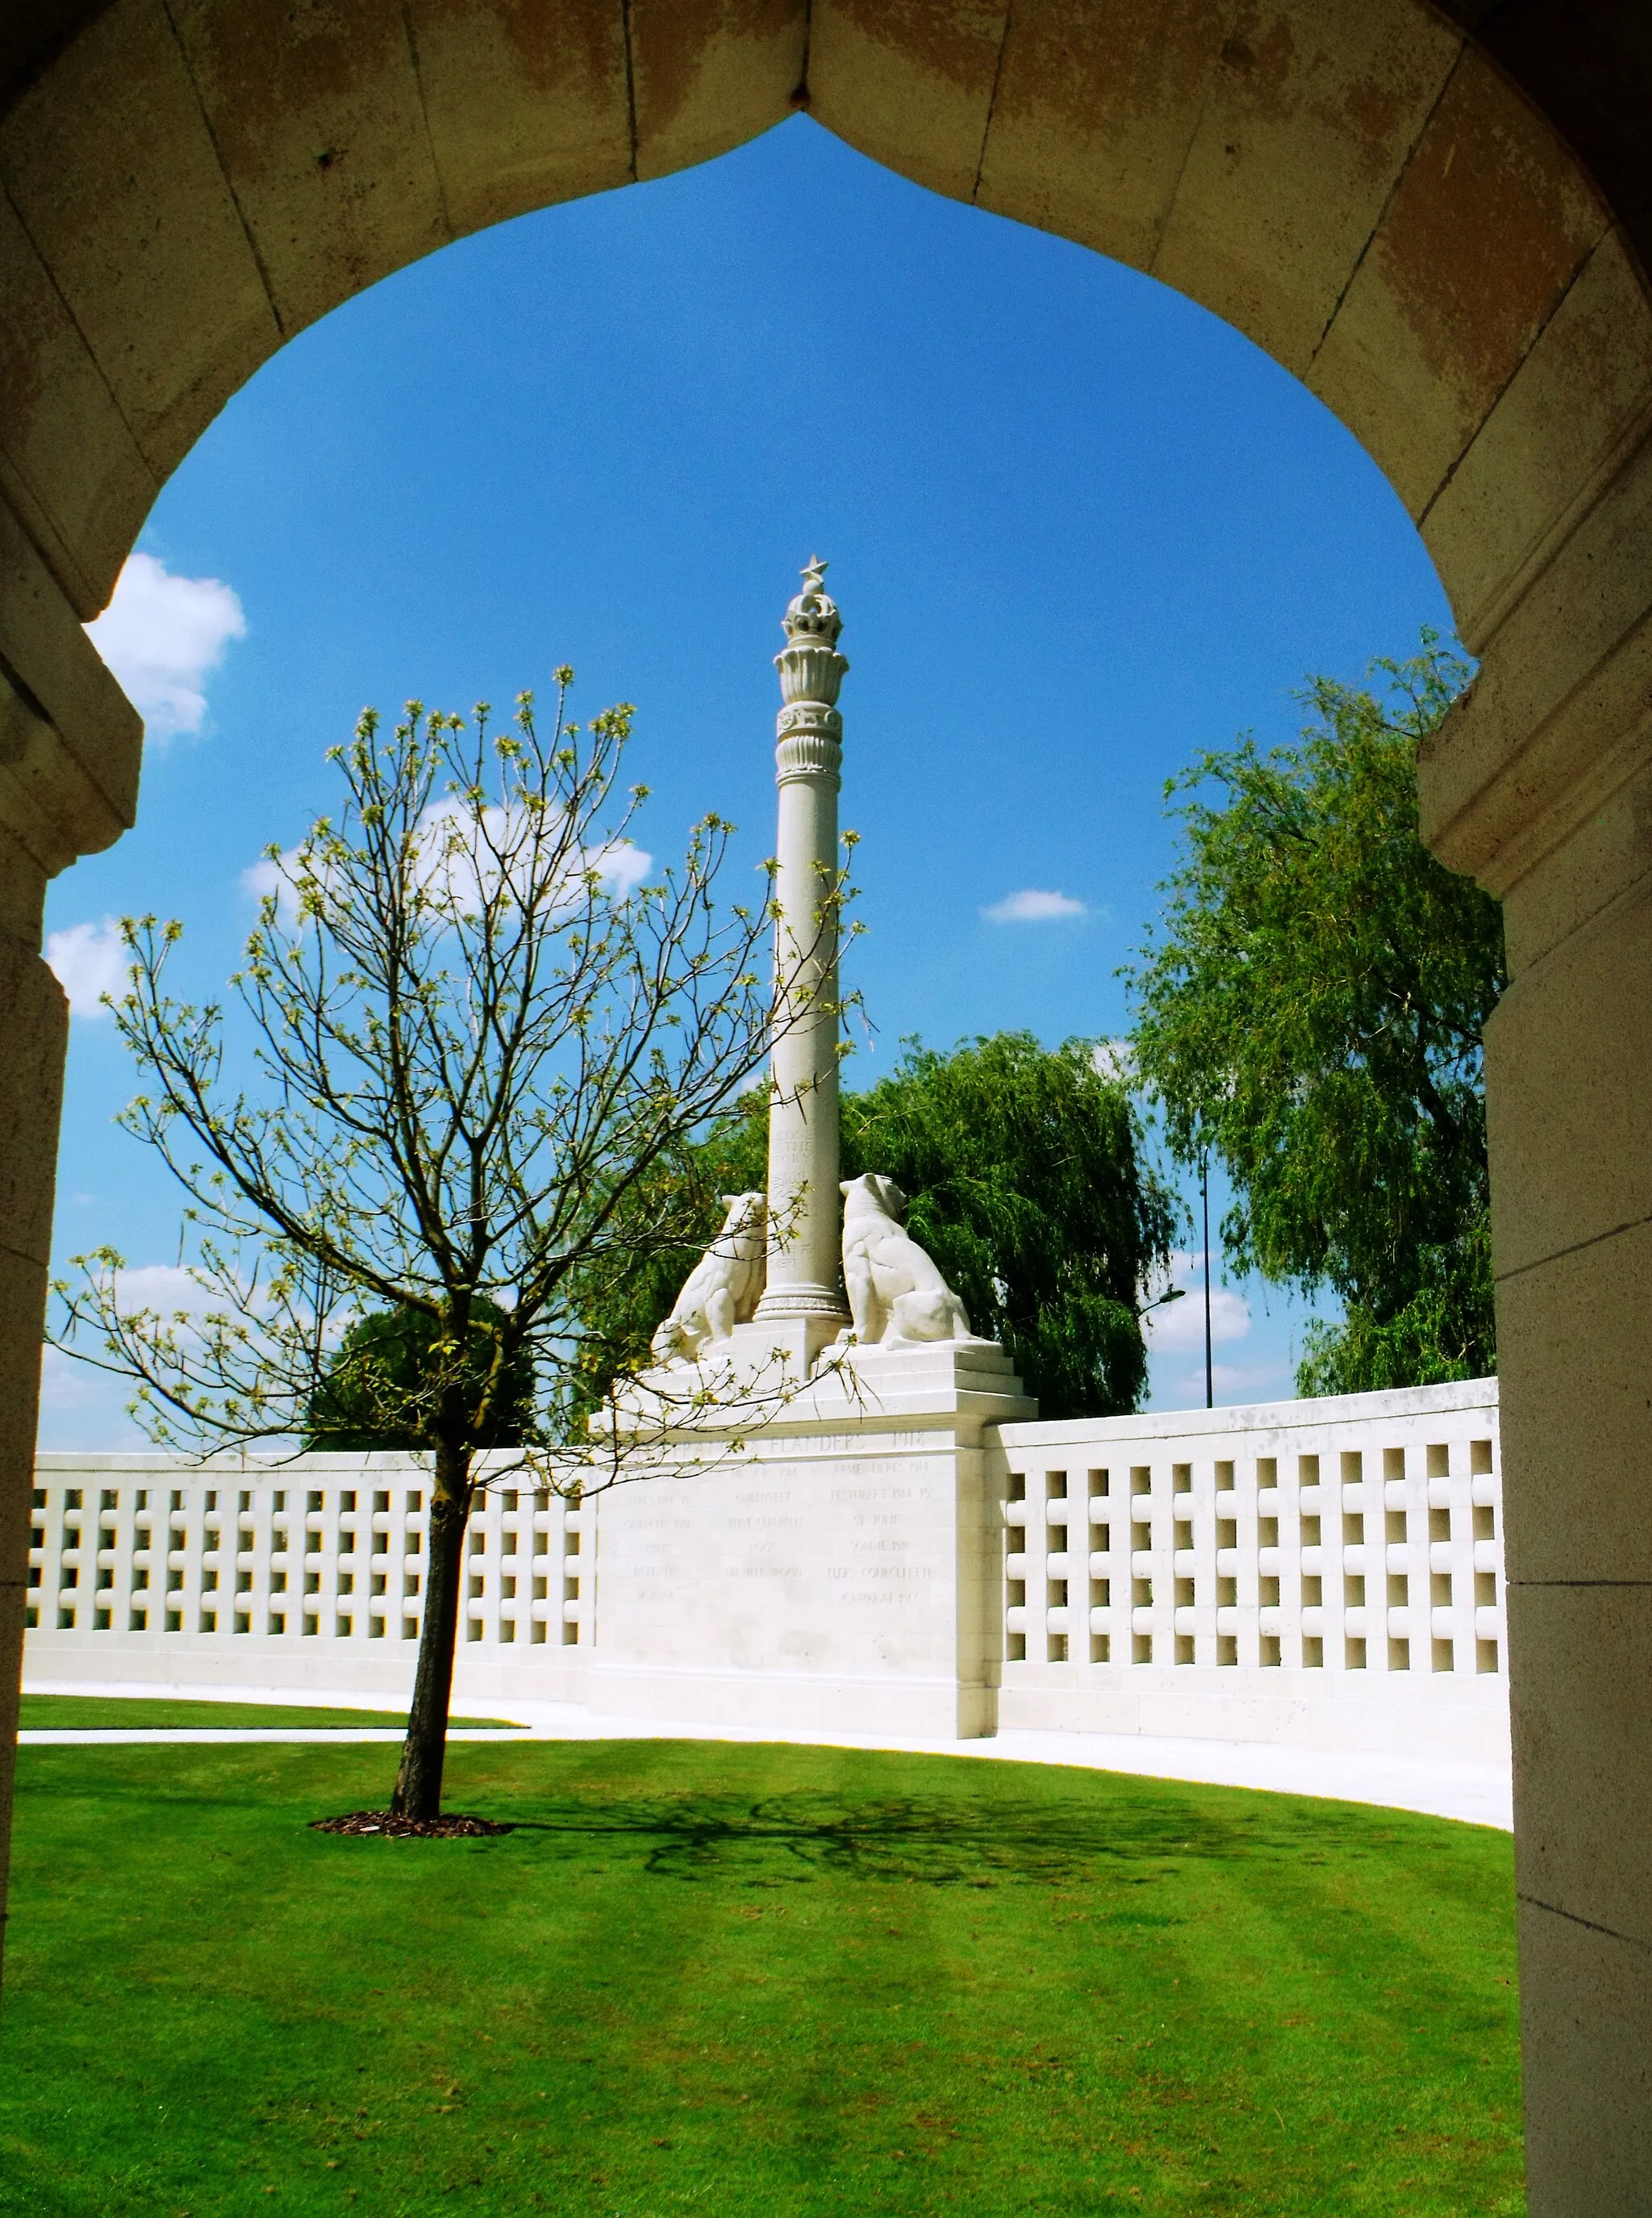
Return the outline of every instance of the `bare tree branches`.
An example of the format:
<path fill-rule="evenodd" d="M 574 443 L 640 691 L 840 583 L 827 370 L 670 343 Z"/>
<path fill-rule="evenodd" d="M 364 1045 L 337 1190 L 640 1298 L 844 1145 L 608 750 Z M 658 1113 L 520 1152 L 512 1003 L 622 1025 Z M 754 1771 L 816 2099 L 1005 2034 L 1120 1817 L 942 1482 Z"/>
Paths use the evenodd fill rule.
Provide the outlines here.
<path fill-rule="evenodd" d="M 523 1455 L 556 1449 L 556 1484 L 610 1484 L 640 1447 L 625 1379 L 603 1420 L 572 1434 L 559 1420 L 579 1328 L 573 1290 L 684 1244 L 697 1207 L 686 1142 L 764 1066 L 775 1033 L 823 1013 L 798 986 L 837 935 L 849 889 L 841 872 L 822 885 L 814 926 L 776 967 L 772 881 L 746 907 L 717 897 L 733 827 L 713 814 L 695 827 L 680 866 L 656 871 L 633 837 L 646 790 L 618 782 L 633 711 L 622 704 L 580 727 L 566 718 L 565 670 L 548 734 L 525 693 L 509 727 L 495 733 L 486 703 L 465 720 L 411 703 L 387 740 L 370 710 L 334 760 L 345 788 L 338 815 L 319 819 L 294 851 L 269 850 L 260 914 L 231 987 L 236 1008 L 173 998 L 167 988 L 183 927 L 144 916 L 122 924 L 133 968 L 114 1018 L 146 1081 L 121 1121 L 161 1154 L 188 1194 L 190 1298 L 171 1312 L 124 1299 L 122 1259 L 108 1248 L 76 1259 L 78 1281 L 59 1287 L 61 1345 L 137 1382 L 135 1409 L 159 1444 L 220 1446 L 300 1436 L 350 1323 L 376 1310 L 417 1312 L 434 1326 L 421 1376 L 411 1384 L 363 1355 L 351 1380 L 394 1439 L 458 1450 L 492 1438 L 525 1360 L 540 1380 L 539 1413 Z M 698 1409 L 710 1390 L 702 1379 L 684 1391 Z"/>

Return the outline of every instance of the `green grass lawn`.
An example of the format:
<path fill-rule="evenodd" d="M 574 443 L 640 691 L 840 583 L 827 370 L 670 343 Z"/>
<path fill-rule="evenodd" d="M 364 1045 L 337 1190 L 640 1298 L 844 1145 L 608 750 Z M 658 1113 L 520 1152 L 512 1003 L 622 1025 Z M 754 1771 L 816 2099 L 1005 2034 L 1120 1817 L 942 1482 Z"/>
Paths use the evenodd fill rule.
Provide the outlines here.
<path fill-rule="evenodd" d="M 18 1725 L 21 1730 L 325 1729 L 368 1728 L 395 1729 L 405 1724 L 405 1712 L 259 1705 L 198 1700 L 164 1700 L 134 1696 L 98 1697 L 23 1694 Z M 455 1717 L 451 1726 L 467 1730 L 510 1728 L 509 1720 Z"/>
<path fill-rule="evenodd" d="M 220 2214 L 1167 2214 L 1476 2218 L 1520 2211 L 1511 1843 L 1497 1832 L 1359 1806 L 1020 1764 L 762 1745 L 634 1742 L 456 1746 L 449 1805 L 516 1821 L 520 1831 L 486 1841 L 400 1842 L 317 1835 L 310 1818 L 384 1801 L 393 1750 L 348 1745 L 23 1750 L 0 2079 L 0 2211 L 70 2218 L 220 2218 Z"/>

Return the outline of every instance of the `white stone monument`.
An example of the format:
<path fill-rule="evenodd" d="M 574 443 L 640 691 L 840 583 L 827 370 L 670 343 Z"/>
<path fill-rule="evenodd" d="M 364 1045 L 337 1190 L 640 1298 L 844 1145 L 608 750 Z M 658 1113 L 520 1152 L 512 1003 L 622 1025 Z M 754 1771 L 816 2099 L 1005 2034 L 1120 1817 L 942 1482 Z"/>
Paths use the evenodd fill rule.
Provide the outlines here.
<path fill-rule="evenodd" d="M 785 614 L 777 755 L 779 802 L 777 960 L 795 1000 L 773 1046 L 765 1286 L 751 1322 L 739 1322 L 742 1239 L 750 1252 L 753 1197 L 729 1197 L 730 1220 L 685 1286 L 658 1351 L 671 1356 L 655 1412 L 680 1454 L 671 1474 L 614 1490 L 600 1502 L 602 1633 L 587 1682 L 593 1709 L 771 1730 L 974 1737 L 994 1730 L 1002 1639 L 998 1608 L 1002 1521 L 988 1502 L 983 1428 L 1036 1415 L 1000 1346 L 972 1336 L 962 1301 L 900 1224 L 905 1197 L 882 1177 L 838 1182 L 837 815 L 843 730 L 836 697 L 848 664 L 836 648 L 842 621 L 814 560 Z M 696 1378 L 715 1391 L 742 1378 L 770 1397 L 760 1423 L 720 1426 L 715 1408 L 673 1425 Z"/>
<path fill-rule="evenodd" d="M 838 796 L 842 754 L 842 717 L 835 703 L 849 664 L 837 648 L 842 617 L 824 588 L 825 562 L 813 557 L 782 622 L 787 645 L 775 659 L 783 702 L 777 720 L 777 965 L 786 1022 L 775 1038 L 771 1059 L 768 1175 L 769 1230 L 767 1282 L 756 1315 L 759 1325 L 798 1327 L 791 1339 L 805 1367 L 850 1320 L 838 1284 L 838 1221 L 839 1009 L 838 985 Z"/>

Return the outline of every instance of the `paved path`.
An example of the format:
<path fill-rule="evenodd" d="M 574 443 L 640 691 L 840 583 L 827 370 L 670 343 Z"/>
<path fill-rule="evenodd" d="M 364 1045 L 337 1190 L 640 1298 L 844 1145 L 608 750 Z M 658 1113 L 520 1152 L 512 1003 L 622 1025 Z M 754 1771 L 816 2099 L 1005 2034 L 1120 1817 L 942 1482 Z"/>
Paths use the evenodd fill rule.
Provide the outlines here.
<path fill-rule="evenodd" d="M 1178 1738 L 1006 1731 L 990 1739 L 960 1742 L 820 1734 L 789 1737 L 802 1743 L 1078 1767 L 1361 1802 L 1512 1830 L 1512 1787 L 1505 1768 Z M 514 1706 L 522 1723 L 517 1732 L 455 1732 L 456 1740 L 676 1738 L 759 1742 L 777 1738 L 770 1732 L 608 1716 L 569 1705 L 529 1703 Z M 400 1728 L 382 1728 L 30 1731 L 19 1735 L 23 1744 L 399 1742 Z M 362 1707 L 359 1696 L 327 1690 L 175 1688 L 145 1687 L 140 1694 L 149 1700 L 220 1700 L 296 1707 Z M 28 1693 L 131 1696 L 131 1686 L 29 1681 Z"/>

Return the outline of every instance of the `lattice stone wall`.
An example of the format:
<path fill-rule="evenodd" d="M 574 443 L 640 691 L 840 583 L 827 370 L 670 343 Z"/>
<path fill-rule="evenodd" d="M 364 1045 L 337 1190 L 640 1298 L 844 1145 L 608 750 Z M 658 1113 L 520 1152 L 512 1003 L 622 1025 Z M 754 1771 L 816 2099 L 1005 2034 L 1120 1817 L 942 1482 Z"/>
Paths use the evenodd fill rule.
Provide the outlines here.
<path fill-rule="evenodd" d="M 970 1717 L 1011 1728 L 1183 1735 L 1507 1761 L 1507 1721 L 1496 1386 L 1485 1381 L 1401 1393 L 1058 1424 L 1001 1424 L 968 1449 L 905 1416 L 875 1434 L 776 1434 L 746 1467 L 657 1481 L 571 1509 L 497 1473 L 469 1524 L 455 1683 L 459 1700 L 582 1701 L 640 1715 L 876 1732 L 900 1701 L 928 1702 L 937 1718 L 964 1714 L 942 1680 L 968 1667 Z M 405 1699 L 422 1613 L 429 1477 L 405 1455 L 197 1465 L 152 1455 L 41 1457 L 37 1470 L 25 1668 L 34 1680 L 311 1687 Z M 851 1626 L 845 1600 L 875 1577 L 906 1597 L 899 1645 L 880 1616 Z"/>
<path fill-rule="evenodd" d="M 350 1672 L 338 1644 L 416 1645 L 423 1617 L 429 1478 L 405 1456 L 308 1456 L 282 1464 L 234 1459 L 192 1467 L 167 1456 L 56 1456 L 37 1460 L 25 1624 L 37 1662 L 59 1645 L 49 1635 L 109 1636 L 109 1649 L 177 1648 L 176 1635 L 238 1642 L 263 1657 L 270 1642 L 334 1651 L 319 1676 Z M 590 1639 L 590 1560 L 582 1552 L 588 1513 L 504 1480 L 480 1496 L 467 1527 L 460 1639 L 495 1648 L 576 1648 Z"/>
<path fill-rule="evenodd" d="M 1487 1381 L 1412 1392 L 1079 1424 L 1006 1426 L 1000 1430 L 1004 1525 L 1005 1721 L 1074 1723 L 1071 1697 L 1098 1706 L 1131 1692 L 1178 1705 L 1199 1685 L 1220 1705 L 1224 1682 L 1252 1701 L 1284 1694 L 1299 1705 L 1325 1694 L 1381 1702 L 1384 1692 L 1413 1706 L 1441 1681 L 1502 1681 L 1505 1639 L 1496 1386 Z M 1489 1716 L 1507 1707 L 1501 1684 L 1462 1696 Z"/>

